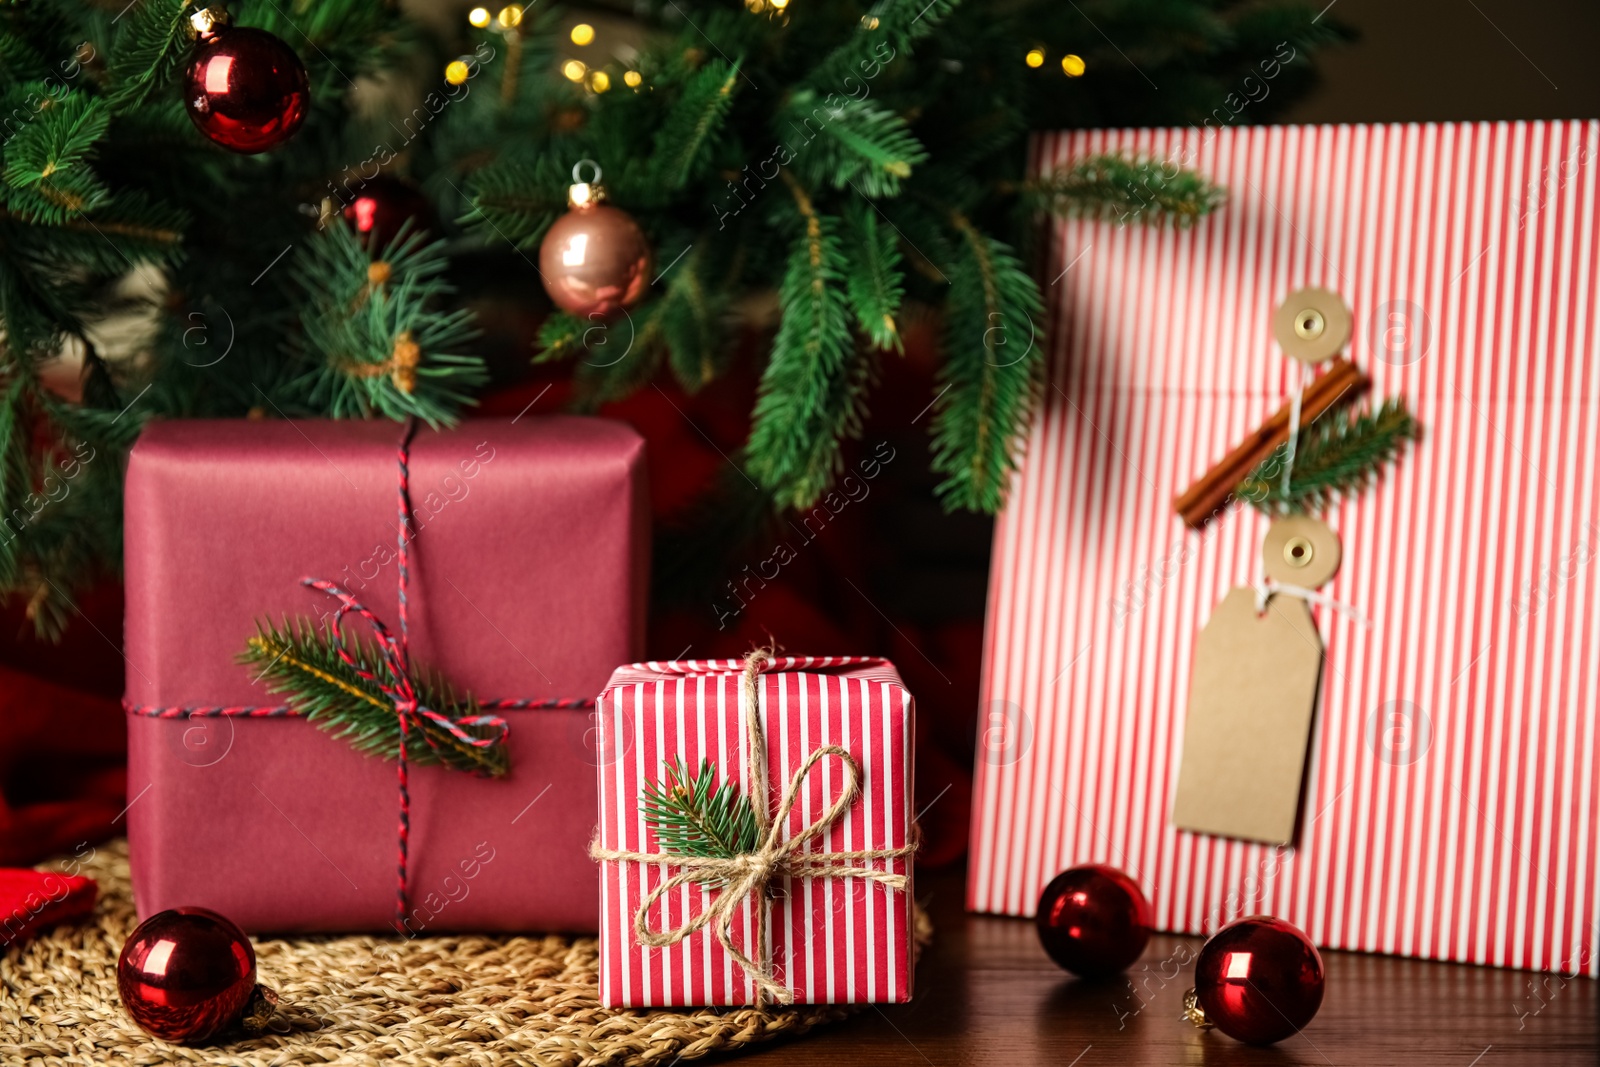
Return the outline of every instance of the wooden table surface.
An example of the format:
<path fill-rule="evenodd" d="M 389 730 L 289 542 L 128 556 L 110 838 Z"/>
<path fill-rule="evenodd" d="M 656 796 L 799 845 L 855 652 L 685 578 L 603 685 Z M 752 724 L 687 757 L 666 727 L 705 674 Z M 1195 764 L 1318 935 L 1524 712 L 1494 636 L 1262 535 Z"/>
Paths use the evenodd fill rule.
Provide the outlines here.
<path fill-rule="evenodd" d="M 953 1067 L 970 1064 L 1066 1067 L 1110 1065 L 1385 1065 L 1470 1067 L 1600 1065 L 1600 1001 L 1595 980 L 1337 952 L 1323 952 L 1328 984 L 1321 1011 L 1303 1032 L 1271 1048 L 1250 1048 L 1214 1031 L 1200 1032 L 1179 1015 L 1194 966 L 1174 963 L 1192 959 L 1203 939 L 1157 934 L 1129 976 L 1106 984 L 1083 983 L 1055 967 L 1041 951 L 1031 921 L 965 915 L 961 873 L 945 872 L 918 879 L 918 893 L 935 922 L 934 941 L 918 967 L 914 1000 L 906 1005 L 877 1006 L 795 1042 L 752 1055 L 761 1067 L 789 1064 L 870 1063 L 878 1067 Z"/>

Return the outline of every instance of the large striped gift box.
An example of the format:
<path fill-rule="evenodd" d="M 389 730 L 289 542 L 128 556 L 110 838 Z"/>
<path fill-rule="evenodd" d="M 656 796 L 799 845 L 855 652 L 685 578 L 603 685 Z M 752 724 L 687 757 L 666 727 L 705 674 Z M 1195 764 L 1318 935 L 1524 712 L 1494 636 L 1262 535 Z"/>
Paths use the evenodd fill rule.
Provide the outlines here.
<path fill-rule="evenodd" d="M 1600 520 L 1595 499 L 1600 452 L 1600 265 L 1597 261 L 1600 122 L 1082 131 L 1040 137 L 1033 166 L 1041 174 L 1087 154 L 1121 151 L 1185 163 L 1229 190 L 1226 207 L 1187 231 L 1088 221 L 1057 222 L 1044 278 L 1052 311 L 1047 387 L 993 545 L 968 904 L 977 911 L 1030 915 L 1041 887 L 1061 868 L 1090 860 L 1118 865 L 1143 883 L 1162 930 L 1206 934 L 1239 914 L 1268 912 L 1301 926 L 1320 946 L 1596 975 L 1596 708 L 1600 687 Z M 1373 397 L 1404 396 L 1427 434 L 1369 489 L 1344 496 L 1322 516 L 1343 540 L 1343 568 L 1324 592 L 1370 616 L 1371 630 L 1324 608 L 1313 609 L 1327 649 L 1294 845 L 1285 849 L 1179 830 L 1171 822 L 1196 634 L 1230 588 L 1259 582 L 1265 518 L 1238 506 L 1193 532 L 1175 515 L 1172 499 L 1278 407 L 1299 375 L 1272 339 L 1271 310 L 1292 291 L 1313 285 L 1337 291 L 1356 315 L 1348 357 L 1373 377 Z"/>
<path fill-rule="evenodd" d="M 833 822 L 826 815 L 846 789 L 844 763 L 836 757 L 821 758 L 802 776 L 786 819 L 775 819 L 781 841 L 795 843 L 793 857 L 763 891 L 739 899 L 729 943 L 749 960 L 769 963 L 771 977 L 799 1003 L 899 1002 L 909 999 L 912 986 L 912 751 L 914 703 L 892 664 L 881 658 L 777 656 L 766 661 L 754 680 L 755 708 L 748 704 L 743 660 L 649 662 L 618 668 L 599 699 L 599 850 L 664 856 L 660 862 L 606 860 L 601 875 L 600 991 L 603 1004 L 616 1007 L 752 1004 L 758 995 L 750 974 L 706 928 L 664 947 L 643 947 L 634 936 L 639 909 L 652 892 L 684 869 L 665 855 L 640 803 L 645 787 L 662 783 L 666 763 L 678 760 L 692 772 L 708 759 L 715 767 L 717 784 L 730 783 L 748 797 L 752 756 L 747 714 L 758 716 L 768 796 L 755 799 L 779 815 L 793 778 L 817 749 L 832 745 L 845 751 L 861 769 L 859 797 Z M 681 928 L 706 911 L 726 888 L 688 883 L 672 889 L 645 915 L 651 932 Z M 791 869 L 826 864 L 881 872 L 905 880 L 898 889 L 866 877 L 799 877 Z M 870 851 L 906 851 L 904 856 L 867 858 Z"/>

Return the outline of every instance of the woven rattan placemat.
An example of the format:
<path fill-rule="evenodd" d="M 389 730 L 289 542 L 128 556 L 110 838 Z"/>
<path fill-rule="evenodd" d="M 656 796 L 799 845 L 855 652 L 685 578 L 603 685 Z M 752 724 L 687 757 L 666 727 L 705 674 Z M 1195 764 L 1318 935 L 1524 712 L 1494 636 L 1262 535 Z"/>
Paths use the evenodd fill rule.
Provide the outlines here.
<path fill-rule="evenodd" d="M 403 939 L 366 936 L 255 940 L 259 978 L 278 991 L 288 1031 L 192 1049 L 149 1039 L 123 1012 L 116 992 L 116 962 L 121 946 L 135 924 L 125 840 L 100 846 L 80 871 L 96 879 L 101 893 L 94 917 L 79 924 L 64 924 L 0 955 L 0 1061 L 46 1065 L 199 1064 L 245 1067 L 297 1064 L 325 1067 L 385 1063 L 485 1067 L 514 1064 L 565 1065 L 663 1065 L 796 1035 L 859 1010 L 859 1006 L 822 1006 L 773 1009 L 615 1011 L 597 1003 L 597 940 L 551 936 L 462 936 Z M 930 928 L 919 911 L 918 938 L 925 942 Z"/>

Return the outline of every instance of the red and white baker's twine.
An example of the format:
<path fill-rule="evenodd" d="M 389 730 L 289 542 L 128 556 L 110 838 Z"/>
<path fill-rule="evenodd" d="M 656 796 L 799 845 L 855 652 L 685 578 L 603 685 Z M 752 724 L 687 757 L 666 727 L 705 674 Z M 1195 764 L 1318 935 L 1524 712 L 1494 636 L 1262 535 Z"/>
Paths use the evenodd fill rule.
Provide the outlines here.
<path fill-rule="evenodd" d="M 473 747 L 488 748 L 505 742 L 510 726 L 498 715 L 476 715 L 454 720 L 423 705 L 411 674 L 408 646 L 408 549 L 412 520 L 409 486 L 409 447 L 416 428 L 415 418 L 407 419 L 398 447 L 398 509 L 400 524 L 397 549 L 399 636 L 394 638 L 378 617 L 335 583 L 306 576 L 300 583 L 339 599 L 340 606 L 332 618 L 331 629 L 339 656 L 356 673 L 375 684 L 395 705 L 401 737 L 397 752 L 399 805 L 396 928 L 404 934 L 408 910 L 408 862 L 410 819 L 407 747 L 411 725 L 430 721 L 458 740 Z M 156 718 L 262 717 L 298 717 L 304 713 L 288 705 L 191 706 L 164 707 L 123 703 L 130 714 Z M 389 681 L 362 667 L 344 644 L 342 625 L 345 614 L 357 612 L 371 625 Z M 492 700 L 478 705 L 486 710 L 573 709 L 592 707 L 595 701 L 581 697 Z M 494 726 L 498 732 L 481 738 L 462 730 L 463 726 Z M 433 738 L 423 734 L 430 746 L 438 747 Z"/>

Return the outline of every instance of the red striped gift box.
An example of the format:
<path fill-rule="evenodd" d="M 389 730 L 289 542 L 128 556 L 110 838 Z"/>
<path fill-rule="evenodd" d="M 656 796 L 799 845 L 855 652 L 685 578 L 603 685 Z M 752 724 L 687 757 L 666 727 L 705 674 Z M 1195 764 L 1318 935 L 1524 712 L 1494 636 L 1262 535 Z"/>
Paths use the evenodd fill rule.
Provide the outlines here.
<path fill-rule="evenodd" d="M 1091 153 L 1123 151 L 1186 163 L 1229 190 L 1229 204 L 1188 231 L 1081 221 L 1056 223 L 1045 281 L 1053 318 L 1047 388 L 993 546 L 968 904 L 977 911 L 1030 915 L 1041 887 L 1061 868 L 1090 860 L 1121 866 L 1145 886 L 1162 930 L 1204 934 L 1240 914 L 1267 912 L 1299 925 L 1321 946 L 1534 969 L 1597 974 L 1595 712 L 1600 685 L 1600 521 L 1595 498 L 1600 422 L 1600 270 L 1596 250 L 1599 123 L 1553 122 L 1072 132 L 1038 138 L 1033 166 L 1040 174 Z M 1299 375 L 1272 339 L 1270 312 L 1289 292 L 1311 285 L 1338 291 L 1356 315 L 1348 356 L 1373 377 L 1373 397 L 1404 396 L 1426 431 L 1371 488 L 1345 496 L 1323 516 L 1343 540 L 1344 566 L 1325 592 L 1372 617 L 1372 630 L 1315 607 L 1327 651 L 1294 847 L 1278 848 L 1177 830 L 1171 821 L 1195 636 L 1229 588 L 1259 582 L 1265 518 L 1236 507 L 1199 532 L 1185 529 L 1172 499 L 1280 405 Z"/>
<path fill-rule="evenodd" d="M 913 701 L 892 664 L 876 657 L 776 657 L 765 663 L 757 688 L 772 812 L 801 762 L 822 745 L 846 748 L 864 771 L 860 798 L 822 837 L 799 846 L 803 855 L 900 848 L 911 843 Z M 657 853 L 656 837 L 640 812 L 641 789 L 660 778 L 664 762 L 678 757 L 691 769 L 708 757 L 718 768 L 720 782 L 733 781 L 746 792 L 747 741 L 742 660 L 645 662 L 618 669 L 599 699 L 600 848 Z M 768 903 L 746 899 L 733 925 L 733 943 L 752 958 L 752 908 L 769 906 L 768 945 L 773 977 L 801 1003 L 897 1002 L 909 999 L 912 985 L 912 891 L 887 889 L 868 880 L 776 877 Z M 614 1007 L 750 1004 L 757 990 L 737 964 L 705 930 L 664 948 L 642 948 L 634 939 L 634 919 L 643 897 L 677 871 L 670 863 L 605 862 L 601 879 L 600 987 L 603 1004 Z M 787 821 L 787 836 L 795 836 L 820 816 L 841 793 L 842 773 L 837 762 L 825 759 L 812 770 Z M 653 930 L 678 926 L 709 905 L 719 890 L 689 885 L 671 893 L 650 918 Z M 875 861 L 880 870 L 911 876 L 908 857 Z"/>

